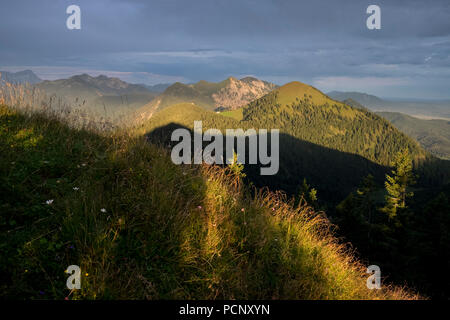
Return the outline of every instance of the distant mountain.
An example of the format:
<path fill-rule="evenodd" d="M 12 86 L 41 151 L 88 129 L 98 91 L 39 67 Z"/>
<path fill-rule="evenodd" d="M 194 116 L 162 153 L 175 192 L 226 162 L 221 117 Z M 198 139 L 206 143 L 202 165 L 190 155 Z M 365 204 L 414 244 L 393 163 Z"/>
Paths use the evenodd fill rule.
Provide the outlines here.
<path fill-rule="evenodd" d="M 151 92 L 160 93 L 164 92 L 171 84 L 169 83 L 165 83 L 165 84 L 147 85 L 142 85 L 145 87 Z"/>
<path fill-rule="evenodd" d="M 142 85 L 130 84 L 123 81 L 117 78 L 112 78 L 102 75 L 95 77 L 85 74 L 81 75 L 77 75 L 70 78 L 52 81 L 44 81 L 37 85 L 39 88 L 44 89 L 49 92 L 53 92 L 57 93 L 64 92 L 70 95 L 76 95 L 78 91 L 86 95 L 80 97 L 85 98 L 92 96 L 119 95 L 134 94 L 138 93 L 143 94 L 150 91 Z"/>
<path fill-rule="evenodd" d="M 157 94 L 151 91 L 142 85 L 130 84 L 117 78 L 112 78 L 102 75 L 95 77 L 86 74 L 82 74 L 65 79 L 50 81 L 44 81 L 36 85 L 37 88 L 42 90 L 49 95 L 53 95 L 64 100 L 64 103 L 70 106 L 85 109 L 110 116 L 114 116 L 121 112 L 134 110 L 146 104 L 154 98 Z"/>
<path fill-rule="evenodd" d="M 358 102 L 350 98 L 343 100 L 342 102 L 345 104 L 355 108 L 360 109 L 367 111 L 370 111 L 367 108 Z"/>
<path fill-rule="evenodd" d="M 382 99 L 376 96 L 358 92 L 344 92 L 332 91 L 327 94 L 330 98 L 343 102 L 349 100 L 349 104 L 356 102 L 361 105 L 368 108 L 373 111 L 378 111 L 397 112 L 410 115 L 417 118 L 432 119 L 439 119 L 450 120 L 450 101 L 441 100 L 441 101 L 416 100 L 408 99 L 409 98 L 390 100 L 392 99 Z"/>
<path fill-rule="evenodd" d="M 233 110 L 245 105 L 254 100 L 259 98 L 278 87 L 274 84 L 251 77 L 247 77 L 240 80 L 231 77 L 223 81 L 216 83 L 202 80 L 194 84 L 185 84 L 178 82 L 170 86 L 161 94 L 147 105 L 140 109 L 140 118 L 145 119 L 149 119 L 154 113 L 172 105 L 184 103 L 189 103 L 194 104 L 208 110 L 222 109 Z"/>
<path fill-rule="evenodd" d="M 351 99 L 365 106 L 370 107 L 379 106 L 384 104 L 384 100 L 376 96 L 364 93 L 356 92 L 347 92 L 333 91 L 326 94 L 333 99 L 340 101 L 345 101 L 343 100 Z"/>
<path fill-rule="evenodd" d="M 415 139 L 428 151 L 438 157 L 445 159 L 450 160 L 450 121 L 444 120 L 435 120 L 437 119 L 429 120 L 419 119 L 405 114 L 393 112 L 377 112 L 377 114 L 388 120 L 402 132 Z"/>
<path fill-rule="evenodd" d="M 23 84 L 25 83 L 34 84 L 38 83 L 42 81 L 33 71 L 29 70 L 25 70 L 23 71 L 17 72 L 13 73 L 13 72 L 0 71 L 0 80 L 11 83 L 16 84 Z"/>

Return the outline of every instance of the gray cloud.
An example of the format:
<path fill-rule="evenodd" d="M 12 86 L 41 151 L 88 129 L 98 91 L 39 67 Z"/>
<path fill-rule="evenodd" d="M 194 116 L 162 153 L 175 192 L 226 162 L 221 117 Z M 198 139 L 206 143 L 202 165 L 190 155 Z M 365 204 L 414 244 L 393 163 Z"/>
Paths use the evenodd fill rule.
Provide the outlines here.
<path fill-rule="evenodd" d="M 118 75 L 128 81 L 152 83 L 174 79 L 193 81 L 204 79 L 216 81 L 232 75 L 252 75 L 281 83 L 292 80 L 299 80 L 314 84 L 323 90 L 334 89 L 338 83 L 341 90 L 361 90 L 381 95 L 401 95 L 442 98 L 449 98 L 450 51 L 450 2 L 446 0 L 429 2 L 414 0 L 377 0 L 382 10 L 382 30 L 369 31 L 365 26 L 366 7 L 374 2 L 363 0 L 321 0 L 317 1 L 279 0 L 154 0 L 150 1 L 134 0 L 43 0 L 37 1 L 11 0 L 0 3 L 0 68 L 28 66 L 44 77 L 54 77 L 57 69 L 65 75 L 87 71 Z M 78 4 L 82 11 L 82 30 L 70 31 L 65 28 L 66 9 L 69 4 Z"/>

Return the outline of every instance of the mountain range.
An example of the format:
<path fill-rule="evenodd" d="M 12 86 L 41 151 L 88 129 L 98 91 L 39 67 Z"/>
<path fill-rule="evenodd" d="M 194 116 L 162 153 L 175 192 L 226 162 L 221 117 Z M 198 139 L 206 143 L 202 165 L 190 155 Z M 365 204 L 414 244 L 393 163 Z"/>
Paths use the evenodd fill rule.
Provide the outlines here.
<path fill-rule="evenodd" d="M 203 80 L 193 84 L 185 84 L 177 82 L 170 86 L 149 103 L 139 109 L 133 117 L 133 122 L 141 122 L 149 120 L 154 114 L 172 105 L 183 103 L 194 104 L 201 107 L 206 110 L 214 110 L 219 111 L 230 110 L 234 110 L 252 101 L 265 95 L 277 87 L 277 85 L 251 77 L 243 78 L 239 80 L 235 78 L 231 77 L 218 83 Z"/>
<path fill-rule="evenodd" d="M 16 84 L 29 83 L 34 85 L 49 96 L 58 97 L 60 104 L 88 111 L 92 114 L 113 119 L 124 119 L 128 122 L 137 123 L 146 121 L 158 112 L 172 105 L 181 103 L 194 104 L 206 110 L 215 110 L 240 121 L 243 117 L 244 106 L 279 88 L 274 84 L 251 77 L 246 77 L 239 80 L 232 77 L 218 83 L 202 81 L 192 84 L 181 84 L 183 83 L 148 85 L 130 84 L 117 78 L 112 78 L 102 75 L 95 77 L 85 74 L 73 76 L 67 79 L 48 81 L 42 81 L 31 70 L 24 70 L 16 73 L 0 72 L 0 81 Z M 428 121 L 397 112 L 387 112 L 378 112 L 401 131 L 418 141 L 423 147 L 434 155 L 449 160 L 450 152 L 449 122 L 445 120 L 436 120 Z M 312 95 L 316 104 L 343 102 L 343 104 L 365 111 L 372 110 L 398 110 L 409 106 L 411 113 L 415 113 L 413 108 L 405 102 L 396 102 L 385 100 L 373 95 L 359 92 L 346 92 L 332 91 L 325 95 L 310 86 L 305 85 L 302 89 L 305 96 Z M 293 99 L 286 91 L 281 97 L 288 102 Z"/>
<path fill-rule="evenodd" d="M 340 101 L 345 101 L 343 100 L 351 99 L 365 106 L 369 107 L 373 107 L 383 105 L 385 102 L 380 98 L 376 96 L 365 93 L 357 92 L 351 92 L 331 91 L 333 92 L 328 92 L 327 95 L 333 99 Z"/>
<path fill-rule="evenodd" d="M 265 192 L 273 191 L 293 207 L 306 203 L 316 211 L 310 215 L 337 224 L 339 236 L 353 244 L 365 259 L 374 264 L 383 266 L 383 272 L 397 283 L 408 281 L 433 294 L 448 297 L 446 288 L 435 288 L 442 280 L 433 278 L 436 269 L 445 268 L 449 259 L 445 254 L 433 258 L 433 263 L 428 259 L 434 248 L 439 247 L 439 252 L 447 252 L 446 231 L 449 225 L 447 200 L 450 178 L 450 162 L 437 158 L 387 120 L 397 121 L 388 115 L 378 115 L 356 99 L 370 99 L 362 95 L 340 96 L 345 99 L 343 103 L 307 84 L 294 81 L 280 87 L 252 78 L 230 78 L 218 83 L 200 81 L 194 84 L 174 83 L 158 94 L 141 85 L 133 85 L 114 78 L 79 75 L 67 79 L 37 83 L 37 88 L 84 107 L 95 108 L 110 101 L 108 108 L 119 108 L 133 120 L 124 129 L 127 140 L 118 139 L 119 132 L 113 132 L 110 140 L 94 135 L 84 144 L 79 142 L 78 134 L 85 138 L 85 132 L 74 133 L 64 126 L 55 128 L 54 124 L 26 127 L 28 122 L 6 108 L 0 136 L 6 155 L 16 154 L 8 151 L 20 147 L 27 160 L 27 171 L 18 171 L 18 176 L 9 174 L 12 163 L 22 163 L 17 156 L 10 156 L 3 164 L 4 193 L 19 198 L 13 201 L 26 202 L 15 190 L 30 187 L 22 182 L 29 177 L 37 178 L 31 190 L 39 190 L 43 185 L 40 177 L 36 177 L 36 166 L 44 166 L 41 174 L 53 191 L 44 194 L 47 200 L 55 198 L 55 207 L 66 202 L 57 197 L 70 193 L 59 191 L 59 183 L 70 171 L 71 181 L 86 172 L 85 178 L 70 183 L 68 190 L 85 189 L 95 186 L 89 194 L 96 199 L 95 212 L 107 206 L 113 212 L 121 212 L 119 221 L 135 217 L 135 212 L 142 212 L 135 224 L 138 229 L 125 232 L 114 257 L 123 252 L 139 255 L 137 247 L 150 238 L 148 252 L 162 252 L 161 248 L 152 248 L 156 244 L 165 247 L 167 239 L 155 237 L 161 225 L 176 220 L 184 229 L 186 220 L 194 217 L 191 210 L 185 212 L 179 208 L 192 207 L 199 216 L 210 219 L 213 211 L 222 219 L 224 208 L 234 208 L 223 222 L 233 231 L 240 218 L 254 229 L 241 233 L 245 239 L 257 236 L 261 230 L 271 230 L 280 222 L 258 225 L 253 222 L 262 217 L 257 210 L 265 200 L 259 200 L 252 206 L 246 206 Z M 174 144 L 170 137 L 176 127 L 192 130 L 195 120 L 202 120 L 203 130 L 211 129 L 279 129 L 279 172 L 271 176 L 260 176 L 260 165 L 245 164 L 240 168 L 213 166 L 174 166 L 167 156 Z M 405 149 L 409 151 L 406 160 L 414 173 L 414 190 L 408 186 L 407 206 L 399 209 L 398 217 L 391 217 L 382 211 L 387 200 L 386 175 L 402 174 L 391 169 Z M 196 170 L 232 170 L 241 180 L 232 182 L 233 188 L 243 188 L 224 202 L 224 196 L 233 190 L 221 191 L 216 188 L 223 174 L 194 177 L 190 173 Z M 47 159 L 53 159 L 54 152 L 63 153 L 54 163 L 52 181 L 48 180 Z M 202 227 L 192 233 L 176 230 L 172 234 L 196 239 L 205 222 L 193 224 Z M 48 149 L 48 154 L 36 163 L 35 147 Z M 278 198 L 268 206 L 269 217 L 276 211 L 280 202 Z M 85 213 L 84 207 L 80 206 L 77 194 L 73 192 L 74 207 Z M 120 106 L 135 98 L 134 108 L 127 109 Z M 276 239 L 284 238 L 289 229 L 276 232 Z M 186 237 L 173 247 L 186 249 Z M 166 258 L 178 265 L 181 260 L 175 259 L 171 251 Z M 234 235 L 227 238 L 234 243 L 243 239 Z M 183 197 L 179 207 L 173 206 L 176 197 Z M 159 268 L 155 276 L 146 274 L 152 280 L 160 279 Z M 139 231 L 143 222 L 153 224 L 146 229 Z M 158 146 L 152 153 L 148 153 L 147 145 Z M 145 253 L 140 262 L 153 260 Z M 182 267 L 180 279 L 184 279 L 187 268 Z M 74 156 L 84 168 L 74 166 Z M 33 122 L 46 123 L 39 115 Z M 207 224 L 215 225 L 218 220 L 206 220 Z M 72 208 L 62 206 L 60 211 L 64 213 Z M 12 210 L 9 215 L 15 219 L 16 211 Z M 299 217 L 289 212 L 288 219 Z M 100 145 L 93 151 L 91 147 L 96 143 Z M 166 189 L 168 183 L 172 184 L 173 189 Z M 215 236 L 207 241 L 224 238 Z M 58 139 L 71 142 L 61 144 Z M 90 168 L 98 160 L 98 167 Z M 148 213 L 156 213 L 150 220 Z M 223 232 L 222 227 L 213 232 Z M 37 203 L 44 201 L 41 195 Z M 411 271 L 405 276 L 405 268 Z"/>
<path fill-rule="evenodd" d="M 437 119 L 450 120 L 450 101 L 444 100 L 441 101 L 437 100 L 428 100 L 424 99 L 420 100 L 415 100 L 406 98 L 400 99 L 383 99 L 379 97 L 365 93 L 357 92 L 347 92 L 333 91 L 326 94 L 334 99 L 341 101 L 349 100 L 357 102 L 373 111 L 399 112 L 413 116 L 417 118 L 430 119 Z"/>
<path fill-rule="evenodd" d="M 266 94 L 277 87 L 276 85 L 250 77 L 243 78 L 239 80 L 232 77 L 218 83 L 202 81 L 192 84 L 183 84 L 178 82 L 173 84 L 160 84 L 151 86 L 136 84 L 130 84 L 117 78 L 112 78 L 102 75 L 95 77 L 86 74 L 82 74 L 65 79 L 51 81 L 47 80 L 37 83 L 36 87 L 48 95 L 61 99 L 61 103 L 72 108 L 87 110 L 94 114 L 117 119 L 121 118 L 125 115 L 148 120 L 154 113 L 174 104 L 183 102 L 194 103 L 208 110 L 234 110 Z"/>
<path fill-rule="evenodd" d="M 95 77 L 86 74 L 69 77 L 71 78 L 52 81 L 43 81 L 37 84 L 36 87 L 51 96 L 54 96 L 63 100 L 65 104 L 71 107 L 87 110 L 105 116 L 114 118 L 136 109 L 147 103 L 155 97 L 158 93 L 152 92 L 142 85 L 130 84 L 117 78 L 113 78 L 102 75 Z"/>

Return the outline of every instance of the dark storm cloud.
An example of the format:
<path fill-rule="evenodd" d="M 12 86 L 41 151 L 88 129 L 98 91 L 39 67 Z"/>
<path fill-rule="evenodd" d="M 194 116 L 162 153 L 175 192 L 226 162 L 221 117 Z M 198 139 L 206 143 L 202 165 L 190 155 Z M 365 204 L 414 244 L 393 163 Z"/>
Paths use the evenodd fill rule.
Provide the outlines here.
<path fill-rule="evenodd" d="M 0 5 L 0 68 L 19 69 L 25 66 L 38 70 L 41 76 L 50 78 L 90 70 L 94 73 L 116 74 L 127 80 L 151 83 L 169 81 L 219 80 L 228 76 L 253 75 L 280 83 L 295 80 L 311 83 L 325 90 L 361 90 L 383 95 L 423 95 L 435 97 L 448 97 L 450 69 L 450 0 L 428 2 L 415 0 L 401 1 L 330 0 L 326 1 L 272 0 L 153 0 L 149 1 L 137 0 L 38 0 L 3 0 Z M 82 30 L 70 31 L 65 28 L 66 15 L 65 10 L 70 3 L 80 5 L 82 12 Z M 382 29 L 373 31 L 366 29 L 366 9 L 371 3 L 381 6 Z"/>

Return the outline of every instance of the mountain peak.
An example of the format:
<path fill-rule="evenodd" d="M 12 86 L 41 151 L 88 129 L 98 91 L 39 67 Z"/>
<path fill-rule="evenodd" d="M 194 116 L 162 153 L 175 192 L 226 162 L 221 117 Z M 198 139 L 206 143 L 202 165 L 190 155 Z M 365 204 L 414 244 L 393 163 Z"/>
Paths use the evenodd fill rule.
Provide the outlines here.
<path fill-rule="evenodd" d="M 337 102 L 333 100 L 319 90 L 311 86 L 301 82 L 297 81 L 293 81 L 282 86 L 275 90 L 278 94 L 277 102 L 283 105 L 291 104 L 297 100 L 307 99 L 314 104 L 320 105 L 328 103 L 333 104 Z"/>

